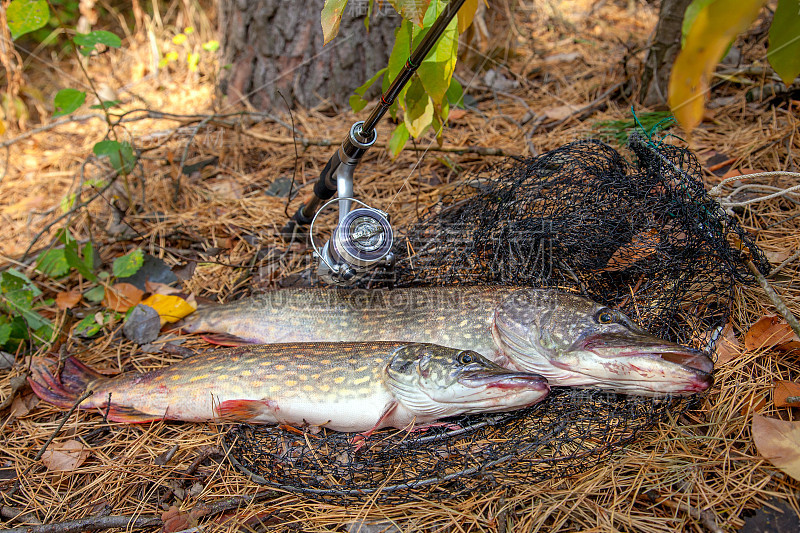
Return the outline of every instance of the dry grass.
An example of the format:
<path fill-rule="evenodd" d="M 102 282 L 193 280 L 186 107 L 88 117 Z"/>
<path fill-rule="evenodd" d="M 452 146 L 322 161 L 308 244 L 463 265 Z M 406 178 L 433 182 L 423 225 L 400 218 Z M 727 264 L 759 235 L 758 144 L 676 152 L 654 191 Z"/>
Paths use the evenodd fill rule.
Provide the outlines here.
<path fill-rule="evenodd" d="M 276 177 L 291 176 L 296 161 L 292 145 L 265 141 L 264 136 L 289 138 L 291 134 L 269 119 L 233 128 L 210 123 L 191 139 L 187 164 L 219 156 L 213 176 L 207 170 L 179 178 L 179 163 L 197 122 L 145 119 L 126 124 L 125 133 L 144 151 L 141 170 L 81 210 L 47 229 L 62 214 L 61 199 L 73 192 L 86 201 L 96 192 L 84 183 L 107 172 L 97 165 L 88 165 L 83 179 L 78 171 L 105 130 L 101 118 L 69 123 L 11 144 L 0 190 L 0 261 L 20 267 L 23 251 L 48 246 L 55 230 L 67 222 L 78 237 L 93 238 L 106 262 L 137 246 L 175 266 L 201 261 L 184 289 L 212 299 L 230 299 L 247 289 L 263 289 L 304 266 L 307 250 L 293 249 L 281 256 L 286 246 L 274 235 L 284 221 L 285 200 L 262 193 Z M 701 531 L 703 527 L 696 511 L 710 510 L 724 531 L 742 526 L 742 510 L 759 508 L 772 498 L 788 499 L 797 513 L 798 484 L 760 460 L 750 439 L 750 417 L 755 411 L 790 419 L 798 413 L 771 407 L 772 379 L 797 380 L 800 369 L 796 355 L 761 350 L 741 354 L 719 369 L 716 386 L 700 410 L 680 420 L 667 420 L 604 464 L 580 476 L 502 490 L 478 490 L 469 498 L 443 503 L 416 501 L 394 507 L 366 503 L 344 507 L 313 503 L 286 493 L 242 505 L 238 510 L 199 518 L 205 530 L 234 530 L 251 517 L 264 516 L 270 527 L 316 531 L 352 531 L 360 521 L 395 523 L 402 531 Z M 33 409 L 3 413 L 0 460 L 4 475 L 0 488 L 6 495 L 21 474 L 18 492 L 3 502 L 8 527 L 34 519 L 50 523 L 101 514 L 158 515 L 172 503 L 186 511 L 232 496 L 256 494 L 262 488 L 248 481 L 208 449 L 220 445 L 219 427 L 199 424 L 104 425 L 96 413 L 75 413 L 56 436 L 55 443 L 85 437 L 91 444 L 91 456 L 74 472 L 52 474 L 32 459 L 57 427 L 63 413 L 33 399 L 25 389 L 20 393 Z M 589 16 L 589 1 L 555 2 L 518 15 L 510 38 L 515 54 L 500 71 L 521 83 L 512 96 L 491 93 L 466 69 L 460 73 L 483 99 L 478 109 L 455 121 L 444 135 L 448 146 L 487 146 L 518 154 L 547 150 L 591 134 L 594 121 L 629 119 L 628 103 L 613 101 L 586 121 L 570 120 L 526 142 L 525 115 L 569 104 L 584 105 L 625 76 L 620 62 L 628 52 L 644 45 L 656 17 L 651 6 L 637 5 L 636 17 L 611 1 Z M 92 79 L 115 90 L 127 109 L 144 107 L 178 113 L 227 112 L 213 94 L 215 63 L 206 57 L 198 75 L 179 65 L 154 73 L 149 34 L 162 47 L 184 25 L 197 26 L 199 40 L 211 38 L 211 22 L 188 4 L 173 4 L 158 17 L 146 17 L 121 50 L 88 64 Z M 702 162 L 715 152 L 738 158 L 737 167 L 761 170 L 796 170 L 795 155 L 800 148 L 796 113 L 745 103 L 746 85 L 724 84 L 712 96 L 735 96 L 732 102 L 717 108 L 694 136 L 693 147 Z M 368 153 L 357 173 L 355 195 L 390 213 L 400 226 L 439 198 L 444 189 L 492 159 L 471 154 L 405 152 L 394 162 L 378 149 Z M 796 251 L 800 242 L 800 206 L 782 198 L 740 209 L 738 216 L 777 265 Z M 68 351 L 86 362 L 111 370 L 155 368 L 176 359 L 170 355 L 142 353 L 115 333 L 91 343 L 71 338 Z M 326 107 L 294 113 L 300 136 L 338 141 L 357 116 L 344 111 L 331 118 Z M 731 319 L 739 335 L 772 307 L 758 288 L 740 287 Z M 306 192 L 331 153 L 331 147 L 301 146 L 296 182 Z M 59 62 L 60 74 L 42 64 L 29 75 L 49 93 L 81 78 L 75 63 Z M 800 314 L 800 261 L 787 265 L 773 282 L 796 314 Z M 30 272 L 48 294 L 78 286 L 77 277 L 49 281 Z M 2 397 L 8 396 L 11 378 L 23 371 L 21 367 L 0 377 Z M 548 55 L 577 52 L 579 56 L 567 63 L 547 60 Z M 134 231 L 119 225 L 112 204 L 127 209 L 124 220 Z M 179 450 L 165 466 L 156 459 L 177 444 Z M 744 47 L 746 59 L 762 61 L 750 43 Z M 474 49 L 470 61 L 494 65 Z M 378 134 L 386 140 L 390 125 L 382 123 Z M 174 179 L 180 178 L 180 194 L 174 199 Z M 708 173 L 710 187 L 720 179 Z M 767 185 L 788 186 L 777 179 Z M 16 511 L 28 516 L 11 520 Z"/>

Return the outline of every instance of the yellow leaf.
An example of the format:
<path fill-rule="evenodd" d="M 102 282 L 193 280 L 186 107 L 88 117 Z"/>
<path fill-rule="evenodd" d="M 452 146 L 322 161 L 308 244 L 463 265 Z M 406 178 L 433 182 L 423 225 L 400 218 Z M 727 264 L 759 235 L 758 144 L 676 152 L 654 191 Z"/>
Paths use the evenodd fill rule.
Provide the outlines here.
<path fill-rule="evenodd" d="M 184 299 L 174 295 L 157 294 L 153 294 L 140 303 L 150 306 L 157 311 L 160 317 L 162 326 L 167 323 L 175 322 L 195 311 L 198 306 Z"/>
<path fill-rule="evenodd" d="M 458 21 L 458 33 L 460 34 L 464 32 L 472 23 L 478 7 L 478 0 L 466 0 L 457 13 Z"/>
<path fill-rule="evenodd" d="M 760 455 L 782 471 L 796 480 L 800 480 L 800 422 L 791 422 L 774 419 L 755 414 L 752 421 L 752 433 L 754 442 Z"/>
<path fill-rule="evenodd" d="M 686 37 L 685 44 L 675 61 L 669 83 L 669 105 L 677 120 L 688 133 L 702 121 L 706 95 L 713 70 L 734 38 L 748 27 L 758 14 L 765 0 L 716 0 L 708 5 L 699 12 Z"/>

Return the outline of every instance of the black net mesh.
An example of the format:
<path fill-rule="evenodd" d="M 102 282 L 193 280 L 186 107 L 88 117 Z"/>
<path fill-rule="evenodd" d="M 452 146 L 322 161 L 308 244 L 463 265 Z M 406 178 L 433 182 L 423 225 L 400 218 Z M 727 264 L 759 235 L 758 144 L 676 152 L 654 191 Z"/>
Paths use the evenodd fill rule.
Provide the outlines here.
<path fill-rule="evenodd" d="M 749 281 L 751 276 L 743 261 L 745 253 L 764 274 L 770 269 L 768 261 L 742 228 L 705 192 L 698 161 L 686 150 L 634 136 L 629 145 L 636 159 L 631 165 L 617 151 L 599 141 L 574 142 L 535 158 L 515 158 L 502 163 L 460 185 L 404 232 L 396 245 L 397 266 L 389 282 L 397 286 L 442 285 L 473 283 L 524 285 L 567 289 L 620 309 L 655 335 L 710 351 L 730 311 L 735 283 Z M 508 485 L 573 474 L 592 467 L 647 428 L 691 405 L 688 399 L 631 397 L 587 390 L 555 388 L 549 397 L 534 407 L 511 414 L 465 417 L 419 432 L 381 430 L 364 442 L 355 442 L 353 435 L 324 431 L 313 434 L 292 428 L 237 426 L 224 436 L 233 463 L 260 482 L 322 500 L 342 503 L 365 498 L 397 502 L 420 496 L 435 498 L 452 497 L 475 488 Z M 363 281 L 369 287 L 388 282 L 385 276 Z"/>

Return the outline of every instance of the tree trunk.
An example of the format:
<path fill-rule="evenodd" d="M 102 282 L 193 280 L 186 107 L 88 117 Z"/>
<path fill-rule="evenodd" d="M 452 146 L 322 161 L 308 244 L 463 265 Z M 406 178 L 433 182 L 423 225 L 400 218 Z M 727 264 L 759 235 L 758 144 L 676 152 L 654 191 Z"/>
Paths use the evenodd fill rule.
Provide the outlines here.
<path fill-rule="evenodd" d="M 337 37 L 323 47 L 321 20 L 322 0 L 311 0 L 304 2 L 290 2 L 278 0 L 219 0 L 220 27 L 223 68 L 219 88 L 231 104 L 247 99 L 254 107 L 265 110 L 284 105 L 278 93 L 282 93 L 291 106 L 313 107 L 326 99 L 338 106 L 346 105 L 353 91 L 387 64 L 394 40 L 394 28 L 400 24 L 400 16 L 384 1 L 380 7 L 376 4 L 368 32 L 364 26 L 367 1 L 351 0 L 346 7 Z M 368 97 L 379 93 L 379 85 Z"/>
<path fill-rule="evenodd" d="M 685 11 L 692 0 L 662 0 L 658 21 L 645 63 L 641 85 L 639 89 L 639 101 L 647 106 L 666 106 L 669 78 L 675 58 L 680 50 L 682 24 Z"/>

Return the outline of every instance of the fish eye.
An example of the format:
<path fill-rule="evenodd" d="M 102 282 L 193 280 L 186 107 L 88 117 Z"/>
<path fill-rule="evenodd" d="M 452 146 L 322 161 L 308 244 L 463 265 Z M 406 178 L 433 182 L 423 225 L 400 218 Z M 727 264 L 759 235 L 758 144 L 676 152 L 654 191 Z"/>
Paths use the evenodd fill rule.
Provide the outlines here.
<path fill-rule="evenodd" d="M 459 363 L 464 364 L 464 365 L 472 363 L 476 361 L 476 359 L 473 354 L 472 354 L 468 352 L 462 352 L 459 357 Z"/>
<path fill-rule="evenodd" d="M 614 322 L 614 315 L 611 311 L 607 310 L 603 310 L 598 313 L 597 317 L 597 321 L 601 324 L 608 324 Z"/>

